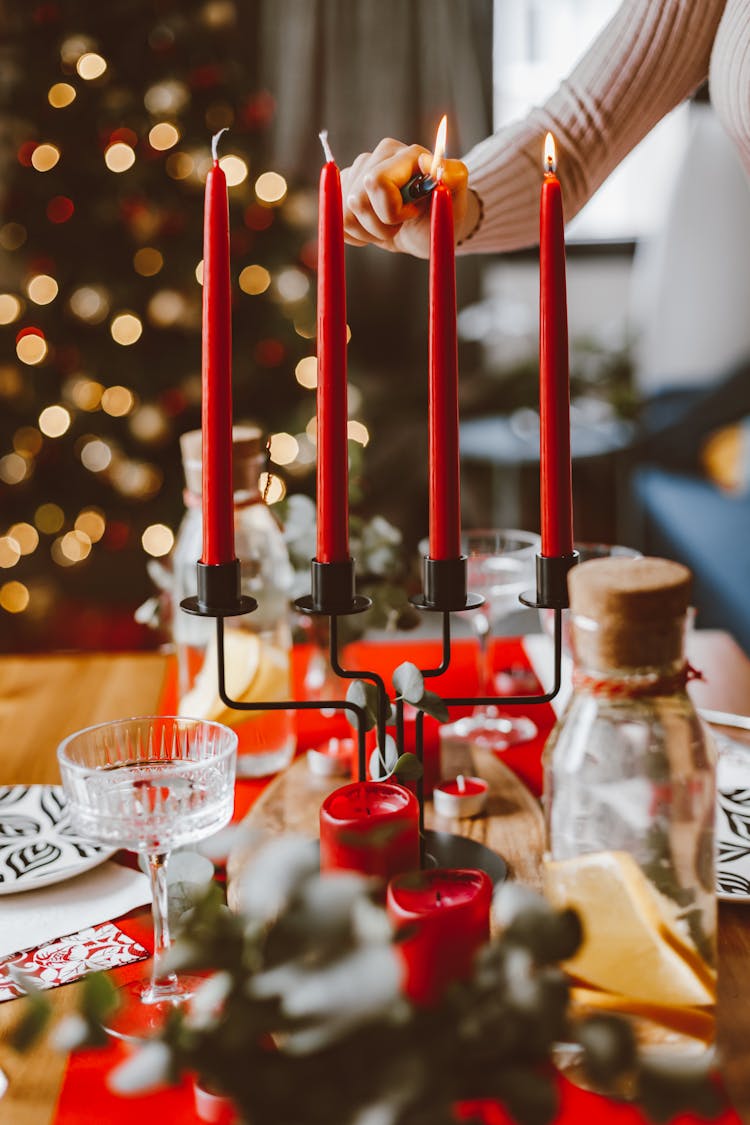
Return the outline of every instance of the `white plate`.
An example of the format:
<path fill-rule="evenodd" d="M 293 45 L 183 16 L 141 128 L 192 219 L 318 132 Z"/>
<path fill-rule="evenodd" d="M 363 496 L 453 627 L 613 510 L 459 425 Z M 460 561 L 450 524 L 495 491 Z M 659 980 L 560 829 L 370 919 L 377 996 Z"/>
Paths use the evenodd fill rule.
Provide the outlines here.
<path fill-rule="evenodd" d="M 80 838 L 72 831 L 62 787 L 48 785 L 0 786 L 0 896 L 39 888 L 74 877 L 102 863 L 113 855 L 115 850 Z"/>
<path fill-rule="evenodd" d="M 750 746 L 737 742 L 714 730 L 713 735 L 719 752 L 717 778 L 718 796 L 716 826 L 717 856 L 717 896 L 724 901 L 750 902 Z"/>

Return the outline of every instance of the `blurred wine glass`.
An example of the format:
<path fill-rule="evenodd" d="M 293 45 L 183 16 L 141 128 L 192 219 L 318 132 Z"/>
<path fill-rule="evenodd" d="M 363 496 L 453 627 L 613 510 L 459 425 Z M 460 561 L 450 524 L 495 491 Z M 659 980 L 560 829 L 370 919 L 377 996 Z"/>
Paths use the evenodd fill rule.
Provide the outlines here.
<path fill-rule="evenodd" d="M 540 547 L 540 537 L 534 533 L 515 529 L 485 529 L 465 532 L 462 538 L 463 551 L 467 556 L 467 578 L 469 591 L 484 596 L 484 606 L 470 613 L 470 620 L 478 640 L 478 667 L 479 695 L 496 695 L 491 643 L 493 631 L 497 624 L 519 609 L 519 595 L 533 588 L 535 580 L 535 560 Z M 493 704 L 476 706 L 471 715 L 455 723 L 457 733 L 493 750 L 502 751 L 513 745 L 533 738 L 537 732 L 536 724 L 526 716 L 509 715 Z"/>

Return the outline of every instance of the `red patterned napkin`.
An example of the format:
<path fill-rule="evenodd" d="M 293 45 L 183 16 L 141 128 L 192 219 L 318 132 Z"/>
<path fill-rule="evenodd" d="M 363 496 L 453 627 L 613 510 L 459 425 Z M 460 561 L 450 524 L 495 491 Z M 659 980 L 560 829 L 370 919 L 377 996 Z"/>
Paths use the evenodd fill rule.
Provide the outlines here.
<path fill-rule="evenodd" d="M 112 923 L 104 923 L 12 956 L 0 961 L 0 1002 L 16 998 L 25 994 L 25 990 L 19 981 L 19 977 L 28 978 L 33 986 L 39 989 L 49 989 L 78 979 L 89 972 L 110 969 L 144 959 L 148 956 L 147 950 Z"/>

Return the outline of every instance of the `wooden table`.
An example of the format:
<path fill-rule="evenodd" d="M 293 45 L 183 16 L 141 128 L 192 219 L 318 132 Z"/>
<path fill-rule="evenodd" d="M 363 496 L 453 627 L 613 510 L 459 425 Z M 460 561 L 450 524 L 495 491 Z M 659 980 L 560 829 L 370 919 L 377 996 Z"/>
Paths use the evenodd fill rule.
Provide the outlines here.
<path fill-rule="evenodd" d="M 168 659 L 160 654 L 129 655 L 72 655 L 0 658 L 0 784 L 60 782 L 54 752 L 59 741 L 72 731 L 100 721 L 153 712 L 158 707 Z M 721 903 L 719 915 L 719 1032 L 728 1086 L 744 1122 L 750 1122 L 750 906 Z M 51 1123 L 65 1065 L 65 1059 L 43 1043 L 25 1056 L 17 1057 L 2 1043 L 16 1006 L 11 1002 L 0 1005 L 0 1064 L 10 1078 L 10 1089 L 0 1101 L 0 1125 L 47 1125 Z M 698 705 L 750 714 L 750 662 L 726 634 L 707 631 L 694 633 L 689 650 L 691 662 L 707 674 L 706 683 L 695 683 L 690 689 Z M 77 988 L 76 984 L 49 992 L 57 1015 L 75 1008 Z"/>

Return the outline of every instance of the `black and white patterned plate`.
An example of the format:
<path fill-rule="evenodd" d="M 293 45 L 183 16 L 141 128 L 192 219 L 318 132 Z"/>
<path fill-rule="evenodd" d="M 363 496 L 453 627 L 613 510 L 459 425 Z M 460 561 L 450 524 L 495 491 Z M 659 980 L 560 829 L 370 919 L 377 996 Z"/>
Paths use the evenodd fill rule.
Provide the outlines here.
<path fill-rule="evenodd" d="M 718 796 L 716 826 L 717 856 L 717 894 L 719 898 L 728 901 L 750 902 L 750 746 L 735 741 L 713 730 L 718 752 Z"/>
<path fill-rule="evenodd" d="M 114 850 L 79 838 L 72 830 L 61 785 L 0 786 L 0 895 L 35 889 L 71 878 L 98 865 L 114 854 Z"/>

